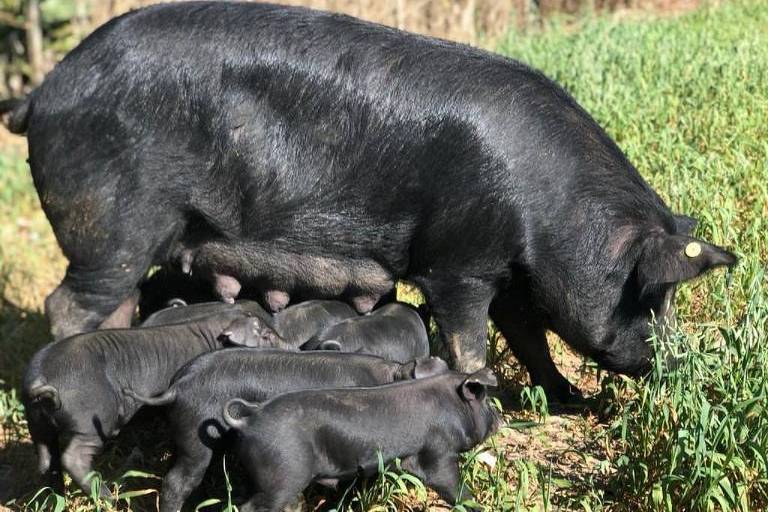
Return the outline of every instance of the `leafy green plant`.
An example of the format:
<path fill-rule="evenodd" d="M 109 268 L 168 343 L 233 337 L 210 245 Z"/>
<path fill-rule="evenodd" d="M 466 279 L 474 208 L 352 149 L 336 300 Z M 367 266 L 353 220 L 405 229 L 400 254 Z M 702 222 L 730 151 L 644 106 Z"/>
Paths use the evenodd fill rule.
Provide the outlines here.
<path fill-rule="evenodd" d="M 63 512 L 66 508 L 66 502 L 64 497 L 55 493 L 50 487 L 43 487 L 32 496 L 21 508 L 27 512 Z"/>
<path fill-rule="evenodd" d="M 541 386 L 526 386 L 522 388 L 520 395 L 521 404 L 524 409 L 527 409 L 535 415 L 540 422 L 544 422 L 549 415 L 548 403 L 545 391 Z"/>
<path fill-rule="evenodd" d="M 378 455 L 378 472 L 372 480 L 364 479 L 361 483 L 356 479 L 346 489 L 334 510 L 350 510 L 359 511 L 412 510 L 412 506 L 427 505 L 427 492 L 423 483 L 416 477 L 406 472 L 402 467 L 399 458 L 394 461 L 394 469 L 387 465 L 379 451 Z"/>
<path fill-rule="evenodd" d="M 768 393 L 768 354 L 765 349 L 768 308 L 764 275 L 759 271 L 751 285 L 752 295 L 742 316 L 732 326 L 706 331 L 701 336 L 679 333 L 669 342 L 680 356 L 676 368 L 667 368 L 663 358 L 657 355 L 653 372 L 647 382 L 624 381 L 629 398 L 610 430 L 621 441 L 624 452 L 617 463 L 618 472 L 613 483 L 618 492 L 633 495 L 640 505 L 657 510 L 758 510 L 768 504 L 768 419 L 764 409 Z"/>

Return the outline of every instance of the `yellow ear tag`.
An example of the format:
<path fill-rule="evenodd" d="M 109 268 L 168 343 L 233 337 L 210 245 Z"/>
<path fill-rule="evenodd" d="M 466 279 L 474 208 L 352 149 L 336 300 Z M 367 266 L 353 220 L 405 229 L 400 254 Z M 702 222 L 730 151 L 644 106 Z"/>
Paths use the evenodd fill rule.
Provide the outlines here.
<path fill-rule="evenodd" d="M 691 258 L 698 257 L 701 253 L 702 249 L 700 244 L 696 242 L 691 242 L 685 246 L 685 255 Z"/>

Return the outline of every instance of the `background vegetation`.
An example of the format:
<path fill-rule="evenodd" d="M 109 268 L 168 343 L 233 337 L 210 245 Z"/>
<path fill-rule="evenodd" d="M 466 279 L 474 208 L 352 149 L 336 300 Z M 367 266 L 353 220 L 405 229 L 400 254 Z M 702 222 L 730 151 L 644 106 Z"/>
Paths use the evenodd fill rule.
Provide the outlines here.
<path fill-rule="evenodd" d="M 506 428 L 466 461 L 463 474 L 489 510 L 656 510 L 660 511 L 763 510 L 768 506 L 768 338 L 768 283 L 766 279 L 768 244 L 768 4 L 759 0 L 740 0 L 725 4 L 706 6 L 680 16 L 583 16 L 565 23 L 551 19 L 522 33 L 514 30 L 496 44 L 496 50 L 535 65 L 567 88 L 607 129 L 647 179 L 675 210 L 700 218 L 697 235 L 732 248 L 743 258 L 732 274 L 717 273 L 681 287 L 678 294 L 679 331 L 670 343 L 684 359 L 679 368 L 669 372 L 658 360 L 654 374 L 642 383 L 600 373 L 553 338 L 557 362 L 593 397 L 587 411 L 549 411 L 540 393 L 525 387 L 524 374 L 506 352 L 503 340 L 492 329 L 489 339 L 491 361 L 505 383 L 499 398 L 508 419 Z M 37 200 L 26 165 L 23 140 L 3 135 L 0 150 L 0 490 L 0 502 L 13 509 L 54 510 L 62 503 L 39 488 L 34 475 L 35 461 L 17 395 L 20 374 L 30 355 L 47 341 L 41 300 L 59 281 L 65 266 Z M 119 509 L 155 510 L 157 480 L 146 474 L 162 475 L 167 467 L 169 447 L 160 421 L 147 414 L 109 446 L 98 467 L 108 485 L 122 492 Z M 393 470 L 340 496 L 309 495 L 308 501 L 327 510 L 401 510 L 439 507 L 432 494 Z M 208 510 L 226 509 L 227 489 L 215 475 L 206 482 L 206 497 L 221 499 Z M 111 508 L 70 489 L 71 509 L 86 511 Z M 237 492 L 238 467 L 231 465 L 228 472 Z M 413 291 L 403 286 L 401 297 L 415 299 Z"/>

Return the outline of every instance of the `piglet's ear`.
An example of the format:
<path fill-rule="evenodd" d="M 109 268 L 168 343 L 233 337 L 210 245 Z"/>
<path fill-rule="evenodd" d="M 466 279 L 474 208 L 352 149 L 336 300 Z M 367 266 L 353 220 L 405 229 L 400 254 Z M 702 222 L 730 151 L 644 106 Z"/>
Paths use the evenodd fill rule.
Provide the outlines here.
<path fill-rule="evenodd" d="M 326 340 L 321 342 L 317 349 L 317 350 L 328 351 L 342 351 L 342 346 L 340 342 L 336 340 Z"/>
<path fill-rule="evenodd" d="M 674 218 L 676 229 L 676 234 L 680 235 L 684 235 L 688 236 L 692 234 L 698 224 L 698 220 L 690 216 L 682 215 L 675 215 Z"/>
<path fill-rule="evenodd" d="M 219 340 L 225 343 L 240 346 L 245 346 L 247 342 L 245 329 L 242 321 L 248 319 L 239 319 L 232 322 L 219 336 Z"/>
<path fill-rule="evenodd" d="M 269 327 L 265 327 L 263 332 L 263 336 L 271 345 L 276 346 L 280 346 L 285 345 L 285 340 L 277 334 L 278 333 Z"/>
<path fill-rule="evenodd" d="M 484 368 L 467 377 L 462 384 L 460 390 L 462 397 L 467 401 L 479 401 L 484 399 L 487 394 L 487 387 L 496 387 L 498 384 L 496 377 L 490 369 Z"/>
<path fill-rule="evenodd" d="M 637 273 L 638 283 L 643 291 L 661 285 L 671 284 L 692 279 L 715 267 L 724 266 L 732 266 L 738 261 L 736 256 L 730 252 L 719 247 L 691 237 L 680 235 L 656 234 L 645 240 L 643 252 L 637 266 Z"/>
<path fill-rule="evenodd" d="M 438 357 L 427 357 L 416 361 L 413 368 L 412 377 L 415 379 L 421 379 L 441 374 L 446 372 L 450 369 L 445 361 Z"/>

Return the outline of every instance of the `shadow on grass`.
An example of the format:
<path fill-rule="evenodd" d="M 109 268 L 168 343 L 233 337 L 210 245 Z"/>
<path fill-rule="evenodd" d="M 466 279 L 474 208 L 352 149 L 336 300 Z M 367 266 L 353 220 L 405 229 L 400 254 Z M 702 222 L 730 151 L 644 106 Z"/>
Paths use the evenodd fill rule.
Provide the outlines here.
<path fill-rule="evenodd" d="M 20 387 L 24 370 L 32 356 L 50 340 L 47 320 L 41 312 L 25 310 L 0 297 L 0 504 L 8 504 L 14 510 L 23 510 L 26 502 L 32 498 L 45 483 L 37 472 L 37 455 L 28 434 L 20 400 Z M 157 411 L 147 410 L 137 415 L 117 438 L 108 442 L 103 453 L 96 460 L 96 470 L 109 482 L 117 481 L 127 470 L 137 470 L 160 475 L 165 471 L 170 448 L 164 422 L 158 418 Z M 147 497 L 131 503 L 131 510 L 156 510 L 153 499 Z M 132 479 L 125 484 L 128 489 L 144 488 L 145 484 L 156 486 L 158 482 L 153 480 L 143 481 Z M 70 484 L 69 493 L 75 492 Z M 141 507 L 146 500 L 147 506 Z"/>
<path fill-rule="evenodd" d="M 23 411 L 19 399 L 19 389 L 24 368 L 32 355 L 48 341 L 48 324 L 43 314 L 22 309 L 0 297 L 0 405 L 0 430 L 2 434 L 0 438 L 0 503 L 5 503 L 13 499 L 35 491 L 38 480 L 36 476 L 37 457 L 28 436 L 23 418 Z"/>
<path fill-rule="evenodd" d="M 23 310 L 0 296 L 0 379 L 5 390 L 14 389 L 18 391 L 24 369 L 33 355 L 50 340 L 47 318 L 40 312 Z"/>
<path fill-rule="evenodd" d="M 120 483 L 119 492 L 147 489 L 159 489 L 160 480 L 152 478 L 123 478 L 128 471 L 135 471 L 162 476 L 168 468 L 171 448 L 165 423 L 155 411 L 147 410 L 141 412 L 128 424 L 117 438 L 107 441 L 104 451 L 96 457 L 94 470 L 101 476 L 110 490 L 114 492 L 114 482 Z M 7 504 L 14 510 L 22 510 L 46 483 L 37 472 L 37 455 L 25 429 L 21 436 L 6 439 L 0 448 L 0 504 Z M 156 511 L 157 492 L 131 500 L 130 511 Z M 71 504 L 82 502 L 84 510 L 88 499 L 68 479 L 67 498 L 70 503 L 70 510 L 79 510 L 82 508 Z"/>

